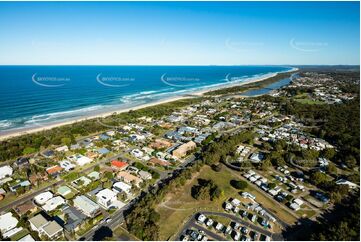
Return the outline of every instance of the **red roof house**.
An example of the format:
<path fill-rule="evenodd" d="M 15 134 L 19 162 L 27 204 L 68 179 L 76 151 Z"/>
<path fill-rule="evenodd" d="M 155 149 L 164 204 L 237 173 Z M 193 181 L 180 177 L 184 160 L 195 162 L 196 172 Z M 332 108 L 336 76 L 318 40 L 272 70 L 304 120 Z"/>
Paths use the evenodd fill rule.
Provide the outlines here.
<path fill-rule="evenodd" d="M 112 161 L 111 162 L 112 169 L 113 168 L 121 171 L 127 168 L 128 167 L 128 163 L 122 161 L 114 160 Z"/>

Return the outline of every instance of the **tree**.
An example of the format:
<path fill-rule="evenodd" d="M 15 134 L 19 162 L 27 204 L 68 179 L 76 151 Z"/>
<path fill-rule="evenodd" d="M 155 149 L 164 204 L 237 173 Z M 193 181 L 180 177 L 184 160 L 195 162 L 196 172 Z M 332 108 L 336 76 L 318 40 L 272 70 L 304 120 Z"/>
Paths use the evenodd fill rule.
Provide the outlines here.
<path fill-rule="evenodd" d="M 270 166 L 271 168 L 272 164 L 269 159 L 264 160 L 261 164 L 260 167 L 262 170 L 267 170 Z"/>
<path fill-rule="evenodd" d="M 100 172 L 100 167 L 101 166 L 97 165 L 94 167 L 94 171 L 99 172 Z"/>
<path fill-rule="evenodd" d="M 321 172 L 315 172 L 313 173 L 312 173 L 310 178 L 311 180 L 316 186 L 321 185 L 322 185 L 328 182 L 328 178 L 327 175 Z"/>
<path fill-rule="evenodd" d="M 276 183 L 269 183 L 268 186 L 270 189 L 273 189 L 277 186 Z"/>
<path fill-rule="evenodd" d="M 61 139 L 61 143 L 69 147 L 70 147 L 72 142 L 71 138 L 65 137 Z"/>
<path fill-rule="evenodd" d="M 331 162 L 330 162 L 328 166 L 327 167 L 327 173 L 332 174 L 337 174 L 337 168 L 335 164 Z"/>
<path fill-rule="evenodd" d="M 222 196 L 222 191 L 212 180 L 198 179 L 198 185 L 193 186 L 191 190 L 191 194 L 195 199 L 200 200 L 209 200 L 213 201 L 213 200 L 218 198 Z"/>
<path fill-rule="evenodd" d="M 220 172 L 222 168 L 222 164 L 220 163 L 216 163 L 218 164 L 213 164 L 211 167 L 214 171 L 219 172 Z"/>
<path fill-rule="evenodd" d="M 230 183 L 234 188 L 242 190 L 246 189 L 248 187 L 248 183 L 246 181 L 236 180 L 231 180 Z"/>
<path fill-rule="evenodd" d="M 332 149 L 328 148 L 326 149 L 325 149 L 321 152 L 323 157 L 328 158 L 326 159 L 331 159 L 335 156 L 336 152 L 335 149 Z"/>

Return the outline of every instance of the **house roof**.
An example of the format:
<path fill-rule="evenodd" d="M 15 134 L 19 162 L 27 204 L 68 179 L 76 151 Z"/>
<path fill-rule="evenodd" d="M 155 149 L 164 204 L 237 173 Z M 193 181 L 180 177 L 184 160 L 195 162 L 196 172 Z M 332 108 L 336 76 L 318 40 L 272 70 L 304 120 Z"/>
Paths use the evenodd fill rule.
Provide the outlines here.
<path fill-rule="evenodd" d="M 87 175 L 89 178 L 92 178 L 96 180 L 100 178 L 100 173 L 96 171 L 94 171 L 90 173 Z"/>
<path fill-rule="evenodd" d="M 58 232 L 63 230 L 63 229 L 57 222 L 53 221 L 50 222 L 43 227 L 44 232 L 51 237 L 52 236 L 58 233 Z"/>
<path fill-rule="evenodd" d="M 16 206 L 15 211 L 20 215 L 22 215 L 29 211 L 34 209 L 38 207 L 34 204 L 34 203 L 29 200 L 29 201 L 26 202 L 20 205 Z"/>
<path fill-rule="evenodd" d="M 100 208 L 97 204 L 85 196 L 83 195 L 79 196 L 78 196 L 72 201 L 74 201 L 74 205 L 79 208 L 83 211 L 90 214 L 91 213 Z"/>
<path fill-rule="evenodd" d="M 116 196 L 116 193 L 111 190 L 107 188 L 105 189 L 104 189 L 100 191 L 96 194 L 96 197 L 102 199 L 106 201 L 111 200 Z"/>
<path fill-rule="evenodd" d="M 163 166 L 168 166 L 169 164 L 170 163 L 164 160 L 162 160 L 154 157 L 150 159 L 149 162 L 155 164 L 157 164 Z"/>
<path fill-rule="evenodd" d="M 125 178 L 123 179 L 130 182 L 134 181 L 136 184 L 142 182 L 142 179 L 129 173 L 124 171 L 120 171 L 118 174 L 118 178 L 119 177 Z"/>
<path fill-rule="evenodd" d="M 105 148 L 100 148 L 96 151 L 101 154 L 105 154 L 109 153 L 109 150 Z"/>
<path fill-rule="evenodd" d="M 39 228 L 43 226 L 47 223 L 49 222 L 44 218 L 44 216 L 40 214 L 37 215 L 32 218 L 28 220 L 30 221 L 29 222 L 33 224 L 36 228 Z"/>
<path fill-rule="evenodd" d="M 75 208 L 70 206 L 63 210 L 64 214 L 67 214 L 68 216 L 67 222 L 64 227 L 65 227 L 66 230 L 71 231 L 75 229 L 79 224 L 81 224 L 84 219 L 87 217 Z"/>
<path fill-rule="evenodd" d="M 14 215 L 10 212 L 7 213 L 0 216 L 0 231 L 3 233 L 16 227 L 18 222 L 18 220 L 13 216 Z"/>
<path fill-rule="evenodd" d="M 49 174 L 55 174 L 61 171 L 63 168 L 57 165 L 54 166 L 46 169 L 46 172 Z"/>
<path fill-rule="evenodd" d="M 48 191 L 41 193 L 34 197 L 35 202 L 40 205 L 42 205 L 47 201 L 53 197 L 53 193 L 49 191 Z"/>
<path fill-rule="evenodd" d="M 114 160 L 112 162 L 111 160 L 111 165 L 118 168 L 124 168 L 128 166 L 128 163 L 122 161 Z"/>

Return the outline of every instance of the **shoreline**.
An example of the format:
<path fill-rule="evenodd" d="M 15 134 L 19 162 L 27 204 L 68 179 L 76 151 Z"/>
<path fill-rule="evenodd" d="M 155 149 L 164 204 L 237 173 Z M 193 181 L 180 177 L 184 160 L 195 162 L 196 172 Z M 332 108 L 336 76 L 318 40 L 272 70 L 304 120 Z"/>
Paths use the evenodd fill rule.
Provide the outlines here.
<path fill-rule="evenodd" d="M 280 73 L 285 73 L 299 70 L 296 68 L 292 68 L 291 70 L 280 72 L 272 73 L 271 75 L 262 77 L 255 79 L 247 80 L 243 82 L 228 83 L 224 83 L 224 85 L 220 85 L 215 87 L 207 87 L 201 90 L 195 91 L 190 93 L 163 99 L 156 101 L 127 108 L 122 108 L 118 110 L 104 112 L 93 115 L 89 115 L 85 117 L 81 118 L 77 118 L 73 120 L 61 121 L 37 127 L 20 128 L 15 130 L 4 131 L 4 133 L 0 135 L 0 141 L 20 136 L 34 133 L 52 129 L 58 127 L 68 125 L 79 122 L 99 118 L 103 118 L 114 114 L 118 114 L 128 112 L 131 110 L 137 110 L 166 103 L 190 98 L 203 97 L 205 93 L 225 88 L 233 87 L 238 86 L 242 86 L 247 84 L 256 83 L 267 79 L 275 76 Z"/>

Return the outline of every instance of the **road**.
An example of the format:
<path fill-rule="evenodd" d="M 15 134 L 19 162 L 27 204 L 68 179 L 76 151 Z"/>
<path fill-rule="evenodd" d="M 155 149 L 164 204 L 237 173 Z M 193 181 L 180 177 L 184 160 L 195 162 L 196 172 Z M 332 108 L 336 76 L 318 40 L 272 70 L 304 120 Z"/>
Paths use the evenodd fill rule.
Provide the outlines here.
<path fill-rule="evenodd" d="M 49 190 L 54 186 L 58 186 L 63 184 L 66 182 L 63 180 L 59 181 L 58 181 L 36 191 L 30 191 L 31 193 L 20 198 L 13 202 L 1 207 L 0 209 L 0 213 L 17 206 L 27 201 L 32 199 L 36 196 L 41 193 Z M 82 173 L 86 173 L 93 170 L 95 166 L 108 162 L 120 156 L 121 155 L 114 155 L 114 156 L 107 158 L 106 158 L 99 162 L 79 172 Z"/>
<path fill-rule="evenodd" d="M 226 213 L 218 212 L 202 211 L 198 212 L 205 215 L 205 216 L 209 215 L 220 216 L 228 218 L 249 228 L 262 234 L 269 236 L 273 240 L 280 241 L 284 240 L 281 234 L 274 234 L 267 230 L 260 228 L 260 227 L 241 219 L 238 217 L 234 215 Z M 179 240 L 181 235 L 183 234 L 185 230 L 196 226 L 193 225 L 196 224 L 200 230 L 205 230 L 205 232 L 209 232 L 215 234 L 204 227 L 199 225 L 195 222 L 196 218 L 195 219 L 196 214 L 194 214 L 187 222 L 183 227 L 182 231 L 176 236 L 176 240 Z M 223 239 L 215 238 L 218 240 L 225 240 L 225 237 L 220 237 Z M 210 236 L 213 237 L 215 236 Z"/>
<path fill-rule="evenodd" d="M 108 228 L 114 229 L 122 223 L 124 222 L 124 219 L 123 212 L 130 208 L 131 205 L 137 201 L 140 197 L 138 196 L 139 197 L 135 197 L 132 201 L 122 208 L 114 213 L 110 218 L 113 219 L 108 223 L 104 222 L 96 226 L 92 229 L 82 236 L 81 240 L 91 241 L 93 239 L 94 235 L 100 227 L 105 226 L 110 227 Z M 180 164 L 179 168 L 169 172 L 162 172 L 160 177 L 153 186 L 154 187 L 158 186 L 160 184 L 165 180 L 169 178 L 170 174 L 172 174 L 178 171 L 183 169 L 189 164 L 195 161 L 195 159 L 194 155 L 190 155 L 183 163 Z M 152 187 L 148 187 L 148 189 L 143 192 L 148 193 L 151 188 Z"/>

